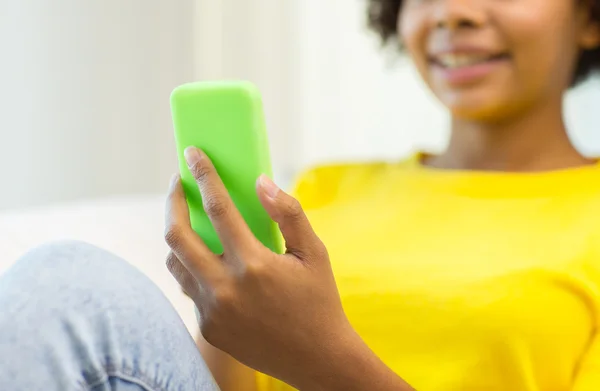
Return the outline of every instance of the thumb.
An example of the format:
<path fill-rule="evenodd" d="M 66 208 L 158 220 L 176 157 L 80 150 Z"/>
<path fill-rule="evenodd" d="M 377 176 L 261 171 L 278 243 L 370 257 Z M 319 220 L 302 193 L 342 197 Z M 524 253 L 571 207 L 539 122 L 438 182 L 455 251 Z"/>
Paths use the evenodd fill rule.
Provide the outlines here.
<path fill-rule="evenodd" d="M 271 218 L 278 224 L 286 243 L 287 252 L 294 255 L 304 261 L 318 259 L 326 255 L 325 247 L 314 231 L 298 200 L 294 198 L 277 187 L 273 181 L 265 175 L 261 175 L 257 182 L 257 192 L 260 200 L 263 206 Z"/>

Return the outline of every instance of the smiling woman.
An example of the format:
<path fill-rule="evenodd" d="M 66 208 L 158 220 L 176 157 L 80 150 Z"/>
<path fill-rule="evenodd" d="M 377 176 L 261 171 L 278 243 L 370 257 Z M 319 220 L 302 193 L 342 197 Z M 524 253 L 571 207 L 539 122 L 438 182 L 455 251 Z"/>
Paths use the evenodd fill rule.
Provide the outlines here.
<path fill-rule="evenodd" d="M 368 13 L 369 17 L 369 24 L 372 29 L 378 33 L 384 42 L 392 41 L 400 46 L 402 42 L 396 39 L 399 32 L 400 20 L 398 16 L 402 7 L 408 6 L 412 3 L 418 3 L 414 0 L 370 0 Z M 573 84 L 583 81 L 591 72 L 600 68 L 600 48 L 596 47 L 592 39 L 580 54 L 577 63 L 576 69 L 573 75 Z M 593 24 L 600 22 L 600 1 L 596 0 L 583 0 L 582 2 L 589 12 L 582 15 L 587 20 Z M 539 32 L 540 36 L 549 39 L 553 37 L 547 34 L 551 30 L 552 23 L 544 26 L 544 31 Z M 539 17 L 537 13 L 528 12 L 530 16 Z M 544 20 L 538 21 L 544 23 Z"/>
<path fill-rule="evenodd" d="M 449 6 L 450 1 L 391 0 L 370 0 L 369 23 L 380 35 L 384 41 L 393 41 L 403 45 L 414 61 L 421 75 L 436 96 L 458 116 L 474 116 L 483 119 L 504 119 L 508 116 L 516 115 L 541 101 L 556 100 L 566 88 L 584 80 L 594 71 L 600 70 L 600 50 L 597 45 L 600 16 L 600 1 L 594 0 L 554 2 L 551 6 L 542 0 L 525 0 L 513 2 L 484 1 L 475 6 L 468 1 Z M 449 19 L 441 20 L 437 16 L 441 7 L 452 7 Z M 459 23 L 461 27 L 456 34 L 450 32 L 448 24 Z M 482 87 L 481 78 L 486 78 L 485 88 L 474 88 L 475 83 Z M 462 92 L 458 101 L 457 90 Z"/>

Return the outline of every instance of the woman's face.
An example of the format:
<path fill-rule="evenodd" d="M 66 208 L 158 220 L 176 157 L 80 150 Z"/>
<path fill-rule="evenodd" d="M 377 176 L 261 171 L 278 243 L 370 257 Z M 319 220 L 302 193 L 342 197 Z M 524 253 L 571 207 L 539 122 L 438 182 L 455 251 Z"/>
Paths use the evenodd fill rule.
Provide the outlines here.
<path fill-rule="evenodd" d="M 415 62 L 417 68 L 430 89 L 451 111 L 455 117 L 479 121 L 496 121 L 518 114 L 546 99 L 560 99 L 571 82 L 579 52 L 584 48 L 590 49 L 600 44 L 600 32 L 598 26 L 589 22 L 589 11 L 579 0 L 404 0 L 399 19 L 400 38 Z"/>

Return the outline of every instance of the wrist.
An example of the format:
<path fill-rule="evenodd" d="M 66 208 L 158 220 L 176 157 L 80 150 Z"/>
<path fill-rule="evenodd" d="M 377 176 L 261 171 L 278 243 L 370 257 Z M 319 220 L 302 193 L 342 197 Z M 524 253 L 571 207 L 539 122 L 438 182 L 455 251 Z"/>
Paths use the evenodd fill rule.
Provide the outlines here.
<path fill-rule="evenodd" d="M 301 378 L 296 386 L 301 391 L 335 391 L 340 388 L 331 388 L 338 386 L 331 383 L 337 380 L 339 382 L 342 376 L 346 376 L 346 366 L 354 362 L 357 356 L 363 355 L 362 348 L 364 344 L 352 327 L 348 324 L 341 327 L 335 332 L 330 334 L 331 338 L 319 344 L 308 359 L 307 362 L 299 376 Z"/>
<path fill-rule="evenodd" d="M 415 391 L 380 360 L 378 356 L 369 348 L 352 327 L 348 325 L 328 347 L 319 351 L 319 356 L 314 358 L 309 365 L 303 379 L 297 383 L 297 388 L 301 391 L 362 391 L 366 390 L 373 391 Z"/>

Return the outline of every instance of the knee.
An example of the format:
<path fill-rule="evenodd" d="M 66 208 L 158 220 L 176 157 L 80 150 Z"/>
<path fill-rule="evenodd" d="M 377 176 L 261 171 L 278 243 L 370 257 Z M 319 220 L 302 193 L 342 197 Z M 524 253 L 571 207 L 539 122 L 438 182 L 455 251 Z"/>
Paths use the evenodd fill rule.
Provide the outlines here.
<path fill-rule="evenodd" d="M 65 267 L 70 269 L 85 265 L 85 267 L 104 267 L 105 262 L 114 263 L 115 261 L 124 262 L 120 258 L 113 254 L 92 244 L 83 241 L 73 240 L 62 240 L 42 244 L 33 248 L 26 253 L 16 262 L 19 267 L 40 268 L 49 272 L 58 270 Z"/>
<path fill-rule="evenodd" d="M 102 284 L 111 284 L 110 290 L 118 288 L 120 283 L 125 281 L 140 280 L 142 277 L 140 272 L 123 259 L 110 252 L 83 241 L 67 240 L 43 244 L 29 251 L 18 260 L 9 272 L 13 274 L 13 278 L 27 278 L 30 283 L 40 288 L 47 284 L 54 286 L 67 286 L 91 284 L 101 289 Z"/>
<path fill-rule="evenodd" d="M 0 276 L 0 308 L 8 309 L 0 317 L 0 324 L 12 315 L 23 320 L 45 317 L 68 323 L 73 319 L 84 317 L 89 321 L 102 324 L 109 320 L 113 323 L 117 320 L 124 323 L 138 322 L 142 319 L 151 323 L 156 314 L 161 314 L 173 322 L 179 322 L 179 318 L 164 294 L 147 276 L 123 259 L 107 251 L 85 242 L 73 241 L 62 241 L 42 245 L 31 250 L 13 265 L 4 275 Z"/>
<path fill-rule="evenodd" d="M 106 377 L 109 370 L 116 370 L 131 376 L 148 379 L 159 385 L 166 384 L 173 375 L 186 379 L 204 365 L 191 337 L 177 313 L 163 294 L 145 275 L 116 255 L 83 242 L 66 241 L 42 245 L 30 251 L 0 278 L 0 327 L 5 343 L 0 343 L 0 356 L 19 354 L 21 363 L 14 362 L 15 372 L 28 376 L 22 369 L 31 367 L 46 368 L 49 381 L 66 384 L 76 377 L 78 382 L 93 383 L 101 377 Z M 211 377 L 207 375 L 204 379 L 195 379 L 208 389 Z"/>
<path fill-rule="evenodd" d="M 143 297 L 156 297 L 161 295 L 160 290 L 142 273 L 123 259 L 107 251 L 88 243 L 77 241 L 60 241 L 42 245 L 31 250 L 13 265 L 1 278 L 4 299 L 8 296 L 31 297 L 36 302 L 52 301 L 54 307 L 60 302 L 85 305 L 85 303 L 98 305 L 102 307 L 106 305 L 117 307 L 123 303 L 124 298 Z"/>

